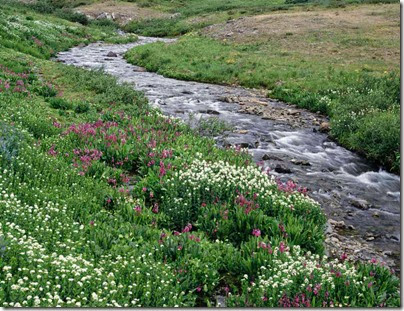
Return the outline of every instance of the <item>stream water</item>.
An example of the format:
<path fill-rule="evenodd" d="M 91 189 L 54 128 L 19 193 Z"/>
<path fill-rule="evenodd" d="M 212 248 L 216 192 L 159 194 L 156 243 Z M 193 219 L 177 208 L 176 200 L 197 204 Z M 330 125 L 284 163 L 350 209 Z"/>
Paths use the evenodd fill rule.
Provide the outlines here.
<path fill-rule="evenodd" d="M 216 117 L 224 120 L 236 130 L 216 138 L 218 145 L 240 144 L 247 147 L 257 162 L 263 160 L 265 166 L 272 168 L 271 172 L 284 181 L 291 179 L 309 189 L 309 195 L 318 201 L 329 218 L 338 221 L 344 221 L 328 243 L 335 248 L 349 252 L 359 258 L 366 259 L 375 256 L 384 260 L 399 270 L 400 242 L 400 177 L 368 164 L 364 159 L 340 146 L 328 138 L 327 134 L 317 131 L 318 127 L 313 125 L 313 120 L 320 119 L 318 115 L 294 107 L 291 113 L 290 106 L 267 98 L 257 91 L 240 88 L 177 80 L 164 77 L 155 73 L 147 72 L 142 68 L 127 63 L 123 57 L 124 52 L 133 47 L 158 41 L 170 42 L 170 39 L 140 37 L 136 43 L 114 45 L 101 43 L 96 43 L 86 46 L 73 48 L 68 51 L 59 53 L 57 60 L 67 64 L 92 69 L 103 68 L 105 72 L 117 77 L 120 81 L 132 84 L 135 89 L 144 92 L 151 104 L 160 108 L 163 113 L 186 119 L 191 112 L 197 117 Z M 273 111 L 285 111 L 286 119 L 280 120 L 264 118 L 260 115 L 241 113 L 240 109 L 245 98 L 253 99 Z M 108 52 L 116 53 L 117 57 L 107 57 Z M 230 102 L 225 98 L 234 98 Z M 299 122 L 291 122 L 296 120 L 296 114 Z"/>

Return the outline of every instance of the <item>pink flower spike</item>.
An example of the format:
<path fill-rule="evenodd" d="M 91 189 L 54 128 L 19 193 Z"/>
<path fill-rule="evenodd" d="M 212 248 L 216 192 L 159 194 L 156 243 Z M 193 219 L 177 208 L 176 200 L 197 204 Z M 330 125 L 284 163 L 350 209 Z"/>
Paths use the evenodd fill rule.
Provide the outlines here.
<path fill-rule="evenodd" d="M 286 250 L 286 246 L 283 241 L 281 241 L 279 247 L 279 249 L 280 253 L 284 253 Z"/>
<path fill-rule="evenodd" d="M 159 211 L 159 207 L 157 203 L 155 203 L 153 208 L 152 211 L 153 213 L 157 214 Z"/>
<path fill-rule="evenodd" d="M 261 236 L 261 232 L 260 229 L 253 229 L 252 234 L 253 235 L 257 237 Z"/>
<path fill-rule="evenodd" d="M 192 228 L 192 226 L 193 225 L 189 224 L 182 230 L 182 233 L 190 232 Z"/>
<path fill-rule="evenodd" d="M 345 261 L 347 258 L 348 257 L 346 253 L 343 253 L 340 258 L 341 258 L 342 261 Z"/>

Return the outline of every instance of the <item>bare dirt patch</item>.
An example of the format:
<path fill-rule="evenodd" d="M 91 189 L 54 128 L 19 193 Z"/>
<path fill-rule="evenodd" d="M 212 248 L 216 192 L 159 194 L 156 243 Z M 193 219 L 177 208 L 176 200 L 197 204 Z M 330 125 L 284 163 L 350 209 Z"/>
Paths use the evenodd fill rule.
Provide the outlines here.
<path fill-rule="evenodd" d="M 99 2 L 88 5 L 82 6 L 77 8 L 76 11 L 83 13 L 92 18 L 110 18 L 116 21 L 121 24 L 125 24 L 133 20 L 137 20 L 157 18 L 164 18 L 169 17 L 169 15 L 149 8 L 142 8 L 133 3 L 119 1 L 115 1 L 111 1 Z"/>

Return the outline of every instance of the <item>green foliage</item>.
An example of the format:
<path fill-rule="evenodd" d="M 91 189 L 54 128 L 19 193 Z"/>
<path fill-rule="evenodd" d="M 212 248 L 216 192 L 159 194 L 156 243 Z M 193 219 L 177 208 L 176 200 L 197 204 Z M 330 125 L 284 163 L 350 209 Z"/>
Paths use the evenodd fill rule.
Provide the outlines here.
<path fill-rule="evenodd" d="M 90 108 L 90 104 L 87 102 L 86 102 L 82 101 L 84 102 L 79 102 L 77 103 L 75 109 L 73 110 L 77 113 L 84 113 L 88 112 Z"/>
<path fill-rule="evenodd" d="M 124 28 L 127 31 L 148 36 L 167 37 L 167 36 L 171 37 L 178 36 L 184 34 L 188 32 L 192 29 L 191 25 L 187 24 L 179 19 L 174 18 L 170 19 L 149 19 L 145 21 L 133 21 L 127 24 Z"/>
<path fill-rule="evenodd" d="M 137 40 L 136 36 L 123 36 L 117 39 L 116 32 L 116 25 L 100 26 L 93 24 L 89 28 L 78 23 L 87 24 L 85 16 L 81 14 L 75 13 L 69 9 L 64 9 L 58 8 L 49 12 L 43 12 L 43 10 L 35 7 L 33 9 L 29 6 L 27 7 L 17 3 L 10 2 L 0 3 L 0 46 L 13 49 L 42 59 L 47 59 L 54 55 L 58 52 L 69 48 L 80 43 L 87 43 L 101 40 L 126 43 L 127 42 Z M 40 1 L 35 3 L 46 11 L 49 7 L 46 3 Z M 46 13 L 52 13 L 58 17 L 50 15 L 39 15 L 35 12 Z M 66 20 L 70 20 L 77 23 L 73 23 Z"/>
<path fill-rule="evenodd" d="M 83 25 L 88 25 L 89 23 L 89 21 L 85 14 L 80 13 L 72 11 L 71 9 L 60 9 L 55 12 L 55 15 L 59 17 L 70 21 L 79 23 Z"/>
<path fill-rule="evenodd" d="M 70 110 L 73 108 L 73 104 L 65 99 L 64 98 L 56 97 L 52 97 L 48 99 L 48 101 L 51 107 L 55 109 L 66 110 Z"/>
<path fill-rule="evenodd" d="M 216 117 L 201 118 L 196 118 L 193 114 L 189 114 L 189 118 L 188 122 L 191 127 L 194 128 L 195 132 L 201 136 L 214 137 L 229 131 L 233 130 L 233 127 L 227 122 Z"/>
<path fill-rule="evenodd" d="M 217 149 L 212 139 L 201 137 L 187 125 L 174 118 L 170 118 L 151 108 L 142 94 L 100 71 L 88 71 L 36 58 L 23 46 L 13 50 L 2 47 L 0 51 L 0 109 L 1 113 L 0 138 L 0 306 L 5 307 L 189 307 L 214 305 L 217 294 L 224 294 L 227 306 L 279 306 L 282 293 L 292 295 L 304 290 L 312 306 L 320 306 L 320 300 L 306 288 L 306 278 L 322 283 L 322 295 L 328 290 L 329 300 L 347 306 L 400 306 L 399 281 L 389 270 L 375 263 L 354 264 L 343 259 L 332 262 L 325 258 L 317 265 L 323 250 L 325 217 L 318 204 L 296 189 L 293 183 L 281 186 L 259 169 L 245 151 L 233 149 Z M 213 134 L 226 127 L 217 121 L 212 128 L 202 124 L 202 130 Z M 275 275 L 291 282 L 271 282 Z M 341 267 L 342 277 L 330 270 Z M 300 248 L 309 252 L 298 256 Z M 383 85 L 395 87 L 387 81 Z"/>

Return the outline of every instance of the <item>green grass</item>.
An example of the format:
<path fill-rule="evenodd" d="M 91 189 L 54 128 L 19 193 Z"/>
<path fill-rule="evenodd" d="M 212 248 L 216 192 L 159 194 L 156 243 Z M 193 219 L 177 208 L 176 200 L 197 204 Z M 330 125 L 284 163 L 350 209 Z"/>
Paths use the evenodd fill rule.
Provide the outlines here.
<path fill-rule="evenodd" d="M 236 84 L 248 87 L 268 89 L 270 96 L 301 107 L 327 114 L 331 117 L 332 135 L 343 145 L 366 156 L 371 160 L 395 172 L 399 172 L 400 134 L 400 98 L 397 56 L 399 50 L 398 29 L 394 22 L 393 7 L 386 6 L 386 19 L 371 26 L 360 25 L 356 28 L 347 29 L 342 26 L 326 26 L 315 31 L 310 29 L 310 19 L 302 12 L 302 17 L 297 13 L 303 31 L 296 34 L 288 33 L 281 29 L 287 22 L 271 28 L 276 31 L 273 35 L 264 35 L 252 38 L 242 36 L 220 41 L 196 34 L 187 35 L 172 44 L 157 43 L 132 49 L 125 55 L 128 61 L 169 77 L 181 79 L 223 84 Z M 359 6 L 347 11 L 340 11 L 341 15 L 358 10 L 373 10 L 372 6 L 363 7 Z M 386 57 L 374 57 L 383 54 L 392 56 Z M 273 17 L 281 17 L 283 13 L 277 13 Z M 222 28 L 217 26 L 218 32 Z"/>

